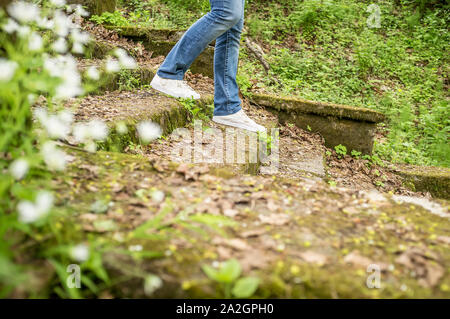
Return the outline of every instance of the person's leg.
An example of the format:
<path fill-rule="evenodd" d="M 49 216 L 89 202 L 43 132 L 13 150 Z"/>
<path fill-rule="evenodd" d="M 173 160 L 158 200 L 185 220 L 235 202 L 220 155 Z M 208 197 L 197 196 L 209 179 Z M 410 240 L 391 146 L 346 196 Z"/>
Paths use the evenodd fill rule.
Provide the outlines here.
<path fill-rule="evenodd" d="M 193 62 L 198 56 L 207 46 L 207 45 L 227 31 L 241 20 L 243 13 L 243 0 L 210 0 L 211 7 L 211 11 L 204 16 L 188 29 L 178 43 L 174 47 L 168 55 L 163 63 L 156 74 L 163 79 L 183 80 L 185 73 L 189 68 Z"/>
<path fill-rule="evenodd" d="M 240 42 L 242 30 L 244 25 L 244 10 L 245 0 L 240 0 L 242 3 L 242 16 L 238 23 L 231 28 L 216 39 L 214 62 L 214 75 L 215 93 L 214 102 L 215 106 L 214 113 L 215 116 L 221 116 L 233 114 L 237 112 L 241 109 L 241 101 L 239 95 L 239 89 L 236 80 L 238 66 Z"/>
<path fill-rule="evenodd" d="M 241 35 L 244 24 L 244 8 L 245 0 L 242 0 L 242 17 L 237 24 L 216 39 L 214 62 L 214 72 L 215 92 L 214 103 L 215 107 L 214 112 L 213 121 L 220 124 L 231 126 L 256 132 L 266 131 L 264 127 L 256 123 L 248 117 L 242 109 L 238 85 L 236 79 L 238 69 L 239 51 Z"/>

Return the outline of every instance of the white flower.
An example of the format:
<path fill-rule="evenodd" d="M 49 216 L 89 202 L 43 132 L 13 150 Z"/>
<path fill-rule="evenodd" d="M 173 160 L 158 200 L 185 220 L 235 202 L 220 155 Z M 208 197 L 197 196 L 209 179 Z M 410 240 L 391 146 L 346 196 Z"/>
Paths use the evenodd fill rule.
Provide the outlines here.
<path fill-rule="evenodd" d="M 97 120 L 93 120 L 87 123 L 78 123 L 74 126 L 73 131 L 73 135 L 76 141 L 80 143 L 84 143 L 91 140 L 102 141 L 106 139 L 108 135 L 109 130 L 107 125 L 103 121 Z"/>
<path fill-rule="evenodd" d="M 0 82 L 4 81 L 8 81 L 11 80 L 15 73 L 15 71 L 18 66 L 17 62 L 7 60 L 2 58 L 0 58 Z"/>
<path fill-rule="evenodd" d="M 69 84 L 67 83 L 63 83 L 56 88 L 55 97 L 55 98 L 63 100 L 71 98 L 82 95 L 84 92 L 83 88 L 79 85 Z"/>
<path fill-rule="evenodd" d="M 102 141 L 106 139 L 108 135 L 108 127 L 103 121 L 97 120 L 93 120 L 88 123 L 89 133 L 90 137 L 95 140 L 98 141 Z"/>
<path fill-rule="evenodd" d="M 50 20 L 46 17 L 41 18 L 37 19 L 37 25 L 41 28 L 50 30 L 54 28 L 55 26 L 55 24 L 53 20 Z"/>
<path fill-rule="evenodd" d="M 125 69 L 133 69 L 137 68 L 137 64 L 135 60 L 131 57 L 129 56 L 125 50 L 121 48 L 117 48 L 114 53 L 118 57 L 121 67 Z"/>
<path fill-rule="evenodd" d="M 66 52 L 68 47 L 65 38 L 61 37 L 59 37 L 58 40 L 57 40 L 52 44 L 52 48 L 55 52 L 60 53 L 64 53 Z"/>
<path fill-rule="evenodd" d="M 8 18 L 6 24 L 2 26 L 2 29 L 6 32 L 10 34 L 15 32 L 19 30 L 19 25 L 12 19 Z"/>
<path fill-rule="evenodd" d="M 83 54 L 84 52 L 84 47 L 81 43 L 75 42 L 77 43 L 73 43 L 72 48 L 72 50 L 71 51 L 76 54 Z"/>
<path fill-rule="evenodd" d="M 18 204 L 17 208 L 19 215 L 19 221 L 23 222 L 24 223 L 32 223 L 36 221 L 41 217 L 38 212 L 35 206 L 32 202 L 26 201 L 22 201 Z"/>
<path fill-rule="evenodd" d="M 41 36 L 35 32 L 33 32 L 30 37 L 28 46 L 30 51 L 37 51 L 41 50 L 43 45 L 43 41 Z"/>
<path fill-rule="evenodd" d="M 53 6 L 57 7 L 61 7 L 65 5 L 66 4 L 66 0 L 50 0 L 50 2 Z"/>
<path fill-rule="evenodd" d="M 29 104 L 33 105 L 36 101 L 37 99 L 37 95 L 32 93 L 29 93 L 27 97 Z"/>
<path fill-rule="evenodd" d="M 32 3 L 23 1 L 14 1 L 8 6 L 7 10 L 11 16 L 21 23 L 26 23 L 34 21 L 40 16 L 40 8 L 36 5 Z"/>
<path fill-rule="evenodd" d="M 87 44 L 91 39 L 89 33 L 85 32 L 82 32 L 78 29 L 76 28 L 71 30 L 71 35 L 72 41 L 76 43 Z"/>
<path fill-rule="evenodd" d="M 57 10 L 54 15 L 54 23 L 55 25 L 54 30 L 57 35 L 62 37 L 66 37 L 69 33 L 70 29 L 75 27 L 75 26 L 71 18 L 66 15 L 65 13 L 60 10 Z"/>
<path fill-rule="evenodd" d="M 142 245 L 132 245 L 128 247 L 129 251 L 138 252 L 143 250 L 143 249 Z"/>
<path fill-rule="evenodd" d="M 163 201 L 165 196 L 164 192 L 163 192 L 159 190 L 155 190 L 157 191 L 152 192 L 151 196 L 152 200 L 158 203 Z"/>
<path fill-rule="evenodd" d="M 161 279 L 157 276 L 152 274 L 150 275 L 149 275 L 145 278 L 144 287 L 144 291 L 147 296 L 151 296 L 155 291 L 161 287 L 162 287 L 163 283 Z"/>
<path fill-rule="evenodd" d="M 9 170 L 12 176 L 17 180 L 19 180 L 23 178 L 27 173 L 29 169 L 29 165 L 26 159 L 17 159 L 10 165 Z"/>
<path fill-rule="evenodd" d="M 52 193 L 45 191 L 41 191 L 43 192 L 39 192 L 36 198 L 36 202 L 35 206 L 38 213 L 42 216 L 46 215 L 50 210 L 52 208 L 54 199 L 53 194 L 50 194 Z"/>
<path fill-rule="evenodd" d="M 89 258 L 90 253 L 89 248 L 87 245 L 83 244 L 79 244 L 75 246 L 70 250 L 70 254 L 73 259 L 79 262 L 84 262 L 88 260 Z"/>
<path fill-rule="evenodd" d="M 128 131 L 127 124 L 126 126 L 125 122 L 121 121 L 117 123 L 116 124 L 116 131 L 121 135 L 123 135 L 127 133 Z"/>
<path fill-rule="evenodd" d="M 159 125 L 155 123 L 148 121 L 142 121 L 144 122 L 140 122 L 137 126 L 137 130 L 140 137 L 144 143 L 147 143 L 158 138 L 162 135 L 162 131 Z"/>
<path fill-rule="evenodd" d="M 116 60 L 109 57 L 108 56 L 106 63 L 106 72 L 109 73 L 115 73 L 120 71 L 120 63 Z"/>
<path fill-rule="evenodd" d="M 96 143 L 92 141 L 88 141 L 88 143 L 87 141 L 84 148 L 87 152 L 94 153 L 97 151 L 97 145 Z"/>
<path fill-rule="evenodd" d="M 40 122 L 42 124 L 46 122 L 48 118 L 48 114 L 46 109 L 42 107 L 38 107 L 40 108 L 36 108 L 33 113 L 34 113 L 34 115 Z"/>
<path fill-rule="evenodd" d="M 78 143 L 82 143 L 89 139 L 90 138 L 88 126 L 84 123 L 78 123 L 74 125 L 73 130 L 73 135 L 75 139 Z"/>
<path fill-rule="evenodd" d="M 86 76 L 91 79 L 97 81 L 95 80 L 99 80 L 100 76 L 100 74 L 96 67 L 94 66 L 90 66 L 86 72 Z"/>
<path fill-rule="evenodd" d="M 67 110 L 63 110 L 59 112 L 57 116 L 62 122 L 69 126 L 73 123 L 74 119 L 74 115 L 71 111 Z"/>
<path fill-rule="evenodd" d="M 42 123 L 48 134 L 50 138 L 59 139 L 65 139 L 70 132 L 70 123 L 69 125 L 61 120 L 57 115 L 49 115 L 46 120 Z"/>
<path fill-rule="evenodd" d="M 31 32 L 31 28 L 29 26 L 25 25 L 23 26 L 19 26 L 17 32 L 20 38 L 23 38 L 28 37 Z"/>
<path fill-rule="evenodd" d="M 54 198 L 52 194 L 46 191 L 41 191 L 43 192 L 39 192 L 36 198 L 36 204 L 29 201 L 22 201 L 18 204 L 17 208 L 19 215 L 19 221 L 26 223 L 32 223 L 38 220 L 48 214 L 53 205 Z"/>
<path fill-rule="evenodd" d="M 74 5 L 75 14 L 81 16 L 85 17 L 88 16 L 89 16 L 89 12 L 83 8 L 83 6 L 79 4 L 75 4 L 77 5 Z M 71 10 L 73 10 L 72 8 Z"/>
<path fill-rule="evenodd" d="M 43 157 L 44 161 L 49 169 L 55 171 L 61 171 L 65 169 L 67 161 L 66 156 L 66 155 L 63 151 L 59 150 L 53 142 L 49 141 L 44 144 L 41 150 L 41 153 Z"/>

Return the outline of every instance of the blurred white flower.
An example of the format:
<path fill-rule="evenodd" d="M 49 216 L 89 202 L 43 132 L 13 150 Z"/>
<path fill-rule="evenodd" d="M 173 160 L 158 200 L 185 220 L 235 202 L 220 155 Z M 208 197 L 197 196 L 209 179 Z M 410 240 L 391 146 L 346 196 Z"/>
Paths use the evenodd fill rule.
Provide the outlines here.
<path fill-rule="evenodd" d="M 90 137 L 93 139 L 97 141 L 102 141 L 106 139 L 108 135 L 108 127 L 103 121 L 97 120 L 93 120 L 88 123 Z"/>
<path fill-rule="evenodd" d="M 18 36 L 22 38 L 28 37 L 31 32 L 31 28 L 30 27 L 26 25 L 22 25 L 21 27 L 20 25 L 17 31 Z"/>
<path fill-rule="evenodd" d="M 121 135 L 123 135 L 127 133 L 128 131 L 127 124 L 126 126 L 125 122 L 121 121 L 116 123 L 116 131 Z"/>
<path fill-rule="evenodd" d="M 114 53 L 118 57 L 121 67 L 125 69 L 133 69 L 137 68 L 137 64 L 135 60 L 130 56 L 128 54 L 125 50 L 121 48 L 117 48 Z"/>
<path fill-rule="evenodd" d="M 67 43 L 64 37 L 59 37 L 51 46 L 54 51 L 58 53 L 64 53 L 66 52 L 68 48 Z"/>
<path fill-rule="evenodd" d="M 76 123 L 73 127 L 73 135 L 75 139 L 78 143 L 82 143 L 90 139 L 90 135 L 88 126 L 84 123 Z"/>
<path fill-rule="evenodd" d="M 22 201 L 18 204 L 17 208 L 19 215 L 19 221 L 25 223 L 32 223 L 36 221 L 41 217 L 38 212 L 38 211 L 33 203 L 29 201 Z"/>
<path fill-rule="evenodd" d="M 51 30 L 52 29 L 55 27 L 55 24 L 53 20 L 47 18 L 47 17 L 44 17 L 37 19 L 37 24 L 40 28 L 45 29 Z"/>
<path fill-rule="evenodd" d="M 28 43 L 29 49 L 31 51 L 38 51 L 42 49 L 43 45 L 43 40 L 41 36 L 38 33 L 34 32 L 30 35 L 29 41 L 29 45 Z"/>
<path fill-rule="evenodd" d="M 40 108 L 36 108 L 33 113 L 34 113 L 34 115 L 40 122 L 42 124 L 46 122 L 48 118 L 48 114 L 46 109 L 42 107 L 38 107 Z"/>
<path fill-rule="evenodd" d="M 100 74 L 96 67 L 95 66 L 91 66 L 87 69 L 86 74 L 86 76 L 91 79 L 97 81 L 95 80 L 99 80 L 100 76 Z"/>
<path fill-rule="evenodd" d="M 79 244 L 71 248 L 70 252 L 70 256 L 75 260 L 79 262 L 84 262 L 88 260 L 89 258 L 90 253 L 89 248 L 87 245 L 83 244 Z"/>
<path fill-rule="evenodd" d="M 80 31 L 79 29 L 75 28 L 71 30 L 71 39 L 76 43 L 87 44 L 91 39 L 89 33 Z"/>
<path fill-rule="evenodd" d="M 83 94 L 84 91 L 81 85 L 81 77 L 78 71 L 77 67 L 77 63 L 73 56 L 69 55 L 63 56 L 58 56 L 54 58 L 46 58 L 44 62 L 44 69 L 49 72 L 50 75 L 54 77 L 59 77 L 64 81 L 56 88 L 55 97 L 58 99 L 65 99 L 75 97 Z"/>
<path fill-rule="evenodd" d="M 53 205 L 54 198 L 52 194 L 46 191 L 41 191 L 43 192 L 39 192 L 36 198 L 36 204 L 29 201 L 22 201 L 18 204 L 17 208 L 19 215 L 19 221 L 26 223 L 32 223 L 38 220 L 48 214 Z"/>
<path fill-rule="evenodd" d="M 49 212 L 53 205 L 54 199 L 53 194 L 49 192 L 45 191 L 40 191 L 42 192 L 39 192 L 36 198 L 36 201 L 35 206 L 38 213 L 42 216 L 46 215 Z"/>
<path fill-rule="evenodd" d="M 30 105 L 32 105 L 36 102 L 37 98 L 37 95 L 32 93 L 31 93 L 29 94 L 28 94 L 27 98 Z"/>
<path fill-rule="evenodd" d="M 49 169 L 55 171 L 61 171 L 65 169 L 67 161 L 66 157 L 67 157 L 65 153 L 56 147 L 56 146 L 53 141 L 48 141 L 42 146 L 41 151 L 44 161 Z"/>
<path fill-rule="evenodd" d="M 144 122 L 140 122 L 137 126 L 137 130 L 139 135 L 141 139 L 144 143 L 147 143 L 158 138 L 162 135 L 162 131 L 159 125 L 155 123 L 148 121 L 142 121 Z"/>
<path fill-rule="evenodd" d="M 89 12 L 88 11 L 84 9 L 82 5 L 76 5 L 75 12 L 76 14 L 80 16 L 85 17 L 89 16 Z"/>
<path fill-rule="evenodd" d="M 109 73 L 115 73 L 120 71 L 120 63 L 116 60 L 109 57 L 108 56 L 106 63 L 106 72 Z"/>
<path fill-rule="evenodd" d="M 27 173 L 29 169 L 29 165 L 26 159 L 17 159 L 10 165 L 9 170 L 11 175 L 17 180 L 19 180 L 23 178 Z"/>
<path fill-rule="evenodd" d="M 53 6 L 57 7 L 61 7 L 65 5 L 66 3 L 66 1 L 64 0 L 50 0 L 50 2 Z"/>
<path fill-rule="evenodd" d="M 150 296 L 158 289 L 163 286 L 163 281 L 158 276 L 151 274 L 146 277 L 144 283 L 144 291 L 147 296 Z"/>
<path fill-rule="evenodd" d="M 18 66 L 17 62 L 7 60 L 2 58 L 0 58 L 0 82 L 5 81 L 10 81 L 14 75 L 15 71 Z"/>
<path fill-rule="evenodd" d="M 13 19 L 9 18 L 8 19 L 6 24 L 2 26 L 2 29 L 6 32 L 10 34 L 15 32 L 19 30 L 19 25 Z"/>
<path fill-rule="evenodd" d="M 80 85 L 67 83 L 62 84 L 56 88 L 55 97 L 55 98 L 65 100 L 63 99 L 67 99 L 75 97 L 83 94 L 84 92 L 83 88 Z"/>
<path fill-rule="evenodd" d="M 70 123 L 69 125 L 61 120 L 57 115 L 51 115 L 46 118 L 46 119 L 42 124 L 46 130 L 50 138 L 57 139 L 66 139 L 68 135 L 70 132 Z"/>
<path fill-rule="evenodd" d="M 97 151 L 97 145 L 94 141 L 90 140 L 91 141 L 87 141 L 84 148 L 87 152 L 94 153 Z"/>
<path fill-rule="evenodd" d="M 35 4 L 29 2 L 21 1 L 14 1 L 8 6 L 7 10 L 11 17 L 15 18 L 18 21 L 22 23 L 26 23 L 34 21 L 40 16 L 40 8 Z"/>
<path fill-rule="evenodd" d="M 138 252 L 143 250 L 143 249 L 142 245 L 131 245 L 128 247 L 129 251 Z"/>
<path fill-rule="evenodd" d="M 66 15 L 65 13 L 60 10 L 56 10 L 54 14 L 54 23 L 55 25 L 54 30 L 57 35 L 62 37 L 66 37 L 69 33 L 70 29 L 74 28 L 75 26 L 71 18 Z"/>
<path fill-rule="evenodd" d="M 73 43 L 72 48 L 72 50 L 71 51 L 76 54 L 83 54 L 85 49 L 83 45 L 81 43 L 75 42 L 77 43 Z"/>
<path fill-rule="evenodd" d="M 63 110 L 59 112 L 57 116 L 62 122 L 69 126 L 73 123 L 74 119 L 74 115 L 71 111 L 67 110 Z"/>
<path fill-rule="evenodd" d="M 98 141 L 102 141 L 106 139 L 108 135 L 109 130 L 107 125 L 103 121 L 95 119 L 87 123 L 78 123 L 74 125 L 73 130 L 73 135 L 76 141 L 80 143 L 84 143 L 88 142 L 92 140 Z"/>
<path fill-rule="evenodd" d="M 151 193 L 151 196 L 152 200 L 158 203 L 162 202 L 164 200 L 165 196 L 164 192 L 160 191 L 161 190 L 156 190 Z"/>

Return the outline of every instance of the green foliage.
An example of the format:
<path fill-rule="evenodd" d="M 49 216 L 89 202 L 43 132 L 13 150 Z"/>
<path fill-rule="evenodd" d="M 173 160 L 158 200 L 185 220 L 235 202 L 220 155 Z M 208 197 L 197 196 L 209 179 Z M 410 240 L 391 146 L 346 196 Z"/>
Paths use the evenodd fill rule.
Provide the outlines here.
<path fill-rule="evenodd" d="M 114 26 L 129 26 L 130 24 L 129 20 L 125 17 L 123 15 L 121 11 L 116 11 L 112 12 L 107 12 L 101 13 L 103 14 L 99 16 L 97 15 L 92 15 L 90 19 L 92 21 L 98 24 L 102 24 Z"/>
<path fill-rule="evenodd" d="M 338 144 L 340 145 L 335 146 L 335 148 L 334 148 L 339 158 L 343 157 L 343 156 L 347 155 L 347 149 L 344 145 Z"/>
<path fill-rule="evenodd" d="M 450 131 L 447 82 L 446 76 L 448 72 L 450 35 L 448 31 L 449 12 L 448 5 L 442 1 L 382 1 L 377 3 L 381 11 L 381 28 L 369 28 L 366 23 L 370 13 L 366 12 L 368 3 L 353 0 L 333 1 L 267 1 L 263 7 L 260 1 L 254 0 L 248 4 L 246 21 L 251 37 L 267 44 L 266 57 L 272 68 L 271 73 L 268 77 L 263 69 L 244 49 L 241 55 L 242 65 L 239 72 L 244 77 L 258 80 L 252 88 L 262 88 L 275 94 L 296 95 L 308 99 L 364 107 L 380 111 L 388 117 L 387 125 L 380 129 L 385 138 L 375 144 L 374 153 L 385 160 L 415 164 L 450 166 L 450 145 L 448 137 Z M 280 80 L 281 85 L 272 82 L 274 76 Z"/>
<path fill-rule="evenodd" d="M 240 277 L 242 270 L 241 266 L 238 261 L 234 259 L 230 259 L 220 265 L 220 268 L 216 269 L 208 265 L 203 265 L 202 268 L 209 279 L 218 283 L 223 291 L 225 298 L 230 298 L 232 294 L 235 298 L 249 298 L 254 294 L 258 287 L 260 281 L 259 278 L 253 277 L 245 277 L 238 279 Z"/>
<path fill-rule="evenodd" d="M 141 81 L 139 77 L 131 70 L 121 70 L 119 73 L 119 77 L 118 82 L 119 86 L 119 90 L 128 91 L 141 87 Z"/>
<path fill-rule="evenodd" d="M 188 110 L 191 116 L 192 120 L 198 119 L 201 120 L 209 120 L 212 116 L 214 108 L 214 105 L 209 105 L 203 106 L 199 104 L 193 99 L 179 99 L 180 103 Z"/>

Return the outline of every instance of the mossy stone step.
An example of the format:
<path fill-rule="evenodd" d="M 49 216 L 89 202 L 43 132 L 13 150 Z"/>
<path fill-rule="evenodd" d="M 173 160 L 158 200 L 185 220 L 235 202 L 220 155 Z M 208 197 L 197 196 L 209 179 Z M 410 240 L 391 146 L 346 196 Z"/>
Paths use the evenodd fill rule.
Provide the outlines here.
<path fill-rule="evenodd" d="M 407 165 L 403 165 L 394 167 L 394 171 L 405 179 L 405 185 L 415 191 L 422 191 L 432 193 L 433 197 L 446 199 L 450 199 L 450 169 L 443 167 L 431 167 Z"/>
<path fill-rule="evenodd" d="M 67 220 L 61 222 L 65 230 L 77 224 L 84 230 L 80 235 L 87 238 L 95 236 L 101 237 L 106 245 L 116 247 L 103 255 L 103 261 L 112 279 L 126 275 L 130 280 L 120 282 L 107 292 L 114 297 L 219 298 L 224 294 L 202 271 L 203 265 L 235 258 L 242 264 L 243 276 L 255 276 L 261 279 L 255 298 L 330 298 L 338 296 L 342 298 L 445 298 L 450 280 L 450 273 L 444 269 L 450 261 L 448 241 L 449 219 L 437 216 L 419 205 L 397 203 L 386 196 L 329 187 L 326 183 L 241 175 L 212 168 L 206 173 L 197 166 L 190 169 L 198 171 L 197 179 L 187 179 L 177 165 L 170 163 L 150 163 L 145 157 L 107 152 L 90 153 L 73 151 L 74 160 L 67 169 L 67 177 L 78 180 L 76 193 L 71 183 L 54 183 L 54 192 L 60 194 L 59 199 L 72 214 L 64 215 Z M 382 272 L 383 289 L 370 289 L 366 284 L 369 274 L 367 270 L 370 264 L 376 264 Z M 163 285 L 150 296 L 144 293 L 144 280 L 146 272 L 157 275 L 163 280 Z M 167 201 L 161 204 L 134 194 L 139 190 L 144 194 L 152 188 L 163 191 Z M 94 202 L 104 198 L 114 203 L 105 214 L 90 214 L 90 208 Z M 115 230 L 106 230 L 99 234 L 92 227 L 105 220 L 115 223 Z M 144 250 L 135 257 L 119 253 L 131 245 L 141 245 Z M 219 205 L 223 202 L 233 205 L 233 214 Z M 164 216 L 160 227 L 149 223 L 156 221 L 155 216 Z M 411 277 L 411 271 L 425 267 L 426 271 Z M 145 257 L 144 252 L 154 252 L 157 258 Z M 408 290 L 399 288 L 407 282 Z"/>
<path fill-rule="evenodd" d="M 326 146 L 332 148 L 341 144 L 347 147 L 348 151 L 356 150 L 366 154 L 371 154 L 373 147 L 373 141 L 377 123 L 382 122 L 385 118 L 383 114 L 372 110 L 344 105 L 312 101 L 291 97 L 280 97 L 262 94 L 252 94 L 251 101 L 254 104 L 266 107 L 270 110 L 278 115 L 281 122 L 293 123 L 303 129 L 319 133 L 324 137 Z"/>
<path fill-rule="evenodd" d="M 114 30 L 121 36 L 137 41 L 141 41 L 146 49 L 153 52 L 154 56 L 166 56 L 181 37 L 186 30 L 174 29 L 156 29 L 130 26 L 126 27 L 105 26 L 106 29 Z M 205 50 L 193 63 L 190 69 L 194 73 L 201 73 L 213 79 L 214 73 L 214 47 L 210 46 L 205 49 Z"/>

